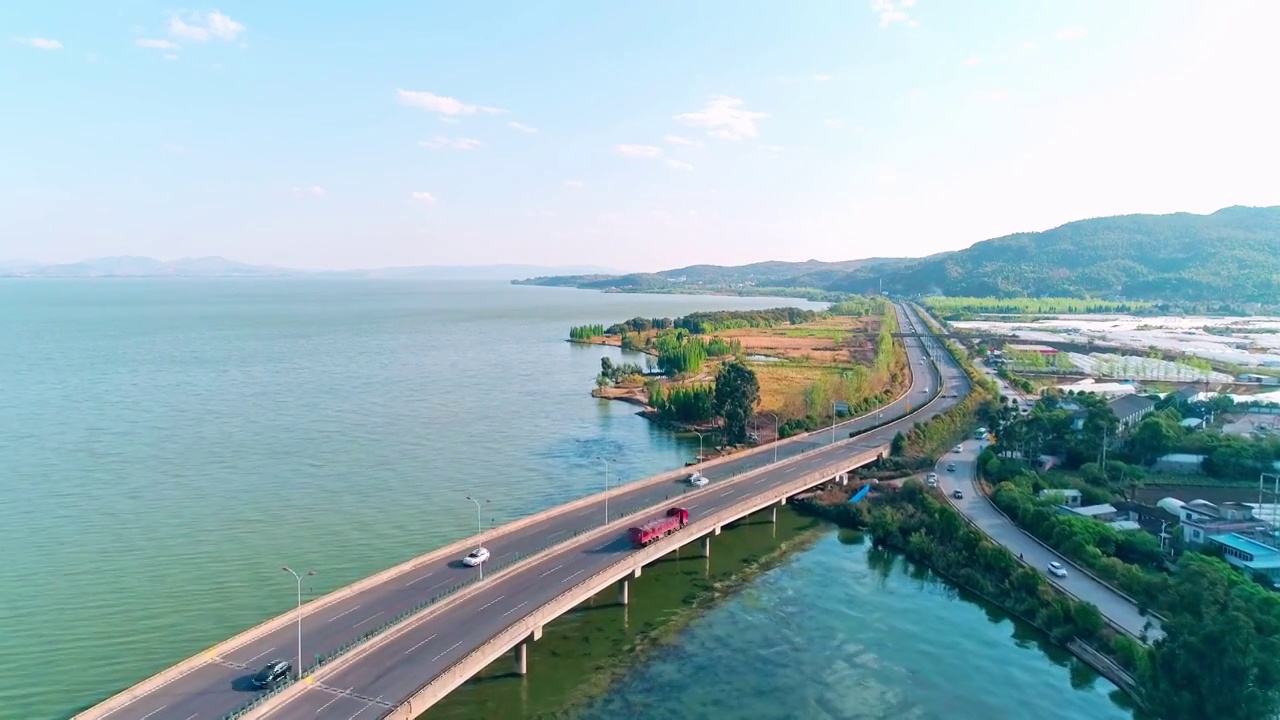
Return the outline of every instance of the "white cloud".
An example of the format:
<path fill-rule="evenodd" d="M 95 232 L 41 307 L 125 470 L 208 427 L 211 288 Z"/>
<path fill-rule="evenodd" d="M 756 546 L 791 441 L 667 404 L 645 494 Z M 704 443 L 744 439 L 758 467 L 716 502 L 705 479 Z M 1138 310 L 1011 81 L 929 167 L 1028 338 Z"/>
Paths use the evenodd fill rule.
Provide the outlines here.
<path fill-rule="evenodd" d="M 431 149 L 452 148 L 462 150 L 469 150 L 484 147 L 484 143 L 476 139 L 463 137 L 451 138 L 443 136 L 437 136 L 430 141 L 420 141 L 419 145 L 423 147 Z"/>
<path fill-rule="evenodd" d="M 1081 39 L 1085 38 L 1088 34 L 1086 29 L 1082 27 L 1069 27 L 1061 30 L 1057 33 L 1057 38 L 1060 40 L 1065 40 L 1067 41 Z"/>
<path fill-rule="evenodd" d="M 761 145 L 760 149 L 770 153 L 782 153 L 785 149 L 784 147 L 775 145 Z"/>
<path fill-rule="evenodd" d="M 675 169 L 690 171 L 693 170 L 693 165 L 687 162 L 672 158 L 668 158 L 666 161 L 667 165 Z"/>
<path fill-rule="evenodd" d="M 1026 51 L 1033 50 L 1036 46 L 1034 42 L 1027 41 L 1020 44 L 1020 49 Z"/>
<path fill-rule="evenodd" d="M 39 37 L 31 37 L 27 38 L 21 37 L 12 38 L 14 42 L 26 45 L 33 48 L 44 50 L 58 50 L 63 49 L 63 45 L 60 41 L 52 39 Z"/>
<path fill-rule="evenodd" d="M 896 23 L 903 23 L 911 27 L 918 27 L 918 22 L 914 20 L 906 10 L 914 6 L 914 0 L 871 0 L 870 9 L 878 16 L 880 28 L 887 27 Z"/>
<path fill-rule="evenodd" d="M 437 119 L 444 123 L 451 124 L 458 124 L 461 122 L 458 118 L 446 116 L 441 116 Z"/>
<path fill-rule="evenodd" d="M 411 192 L 411 199 L 416 202 L 426 205 L 432 205 L 437 202 L 437 198 L 432 193 L 424 191 Z"/>
<path fill-rule="evenodd" d="M 142 48 L 168 50 L 175 51 L 181 48 L 178 44 L 172 41 L 163 39 L 151 39 L 141 38 L 135 41 L 136 46 Z"/>
<path fill-rule="evenodd" d="M 567 187 L 577 189 L 584 188 L 584 183 L 580 180 L 566 180 L 562 183 Z"/>
<path fill-rule="evenodd" d="M 964 65 L 972 67 L 981 64 L 982 60 L 977 57 L 971 57 L 964 60 Z"/>
<path fill-rule="evenodd" d="M 398 89 L 397 94 L 399 102 L 404 105 L 421 108 L 441 115 L 443 120 L 456 123 L 456 119 L 448 116 L 470 115 L 478 112 L 488 114 L 502 114 L 508 111 L 499 108 L 487 106 L 479 106 L 461 101 L 451 97 L 441 96 L 425 91 L 413 91 Z"/>
<path fill-rule="evenodd" d="M 831 80 L 832 76 L 828 74 L 816 74 L 812 76 L 812 80 L 819 82 L 823 82 Z"/>
<path fill-rule="evenodd" d="M 300 197 L 316 197 L 318 198 L 327 196 L 327 191 L 323 188 L 316 185 L 304 187 L 294 187 L 292 191 L 295 196 Z"/>
<path fill-rule="evenodd" d="M 1009 98 L 1009 92 L 1002 90 L 995 90 L 988 93 L 985 97 L 987 100 L 994 101 L 1002 101 Z"/>
<path fill-rule="evenodd" d="M 701 147 L 702 143 L 698 140 L 676 135 L 664 135 L 663 140 L 669 144 L 692 147 Z"/>
<path fill-rule="evenodd" d="M 662 149 L 656 146 L 628 144 L 620 144 L 615 146 L 615 151 L 620 154 L 625 156 L 634 157 L 655 158 L 662 154 Z"/>
<path fill-rule="evenodd" d="M 530 126 L 516 121 L 510 121 L 508 126 L 526 133 L 533 134 L 539 131 L 535 128 Z"/>
<path fill-rule="evenodd" d="M 743 103 L 741 99 L 724 96 L 713 96 L 702 110 L 673 116 L 676 121 L 706 129 L 709 135 L 726 140 L 739 140 L 749 137 L 756 137 L 759 133 L 754 121 L 770 117 L 765 113 L 748 111 L 742 108 Z"/>
<path fill-rule="evenodd" d="M 839 129 L 844 127 L 845 121 L 841 119 L 827 119 L 822 122 L 827 127 L 833 129 Z"/>
<path fill-rule="evenodd" d="M 246 30 L 246 26 L 215 10 L 207 13 L 194 12 L 181 14 L 175 13 L 170 17 L 169 31 L 172 36 L 194 42 L 206 42 L 213 39 L 232 41 Z"/>

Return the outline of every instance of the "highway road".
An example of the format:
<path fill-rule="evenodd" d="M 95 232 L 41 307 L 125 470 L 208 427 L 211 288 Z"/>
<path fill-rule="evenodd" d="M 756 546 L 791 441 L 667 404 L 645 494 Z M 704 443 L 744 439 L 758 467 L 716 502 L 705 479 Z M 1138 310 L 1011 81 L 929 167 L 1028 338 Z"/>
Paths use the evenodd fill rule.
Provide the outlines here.
<path fill-rule="evenodd" d="M 272 658 L 292 659 L 296 666 L 297 626 L 291 622 L 221 657 L 211 658 L 194 669 L 105 716 L 88 711 L 85 717 L 119 720 L 215 720 L 243 706 L 258 694 L 248 683 L 252 674 Z M 376 627 L 470 577 L 477 569 L 462 567 L 457 559 L 445 559 L 397 576 L 310 613 L 303 618 L 303 657 L 335 652 Z M 408 677 L 425 678 L 433 663 L 447 663 L 494 634 L 491 625 L 476 619 L 457 621 L 465 627 L 464 638 L 444 644 L 425 638 L 415 652 L 381 669 L 362 661 L 354 672 L 360 681 L 388 677 L 384 684 L 369 685 L 365 690 L 376 693 L 407 689 Z M 600 524 L 604 515 L 603 499 L 589 505 L 506 534 L 501 532 L 486 542 L 495 565 Z M 937 387 L 937 372 L 932 364 L 919 364 L 925 339 L 906 338 L 904 342 L 912 362 L 913 388 L 905 397 L 878 412 L 839 424 L 833 437 L 838 440 L 915 409 L 928 399 L 926 389 Z M 765 451 L 726 461 L 703 472 L 712 483 L 698 492 L 692 510 L 703 512 L 734 499 L 732 484 L 739 498 L 755 484 L 771 482 L 731 476 L 772 465 L 773 452 Z M 826 454 L 788 465 L 789 458 L 831 444 L 833 435 L 829 427 L 778 448 L 779 466 L 765 476 L 777 481 L 813 470 L 836 459 Z M 661 506 L 688 489 L 679 482 L 637 488 L 608 500 L 612 516 Z M 492 584 L 480 606 L 492 599 L 495 604 L 483 610 L 514 621 L 519 610 L 537 605 L 532 596 L 506 604 L 503 598 L 521 595 L 528 572 L 513 573 Z M 599 548 L 586 559 L 564 558 L 585 572 L 621 549 L 611 545 Z M 858 446 L 887 442 L 893 434 L 924 417 L 914 417 L 876 433 Z M 563 568 L 539 583 L 542 588 L 558 587 Z M 898 309 L 900 327 L 924 326 Z M 829 452 L 852 456 L 861 451 L 860 447 L 836 447 Z M 481 612 L 479 606 L 470 601 L 461 613 Z M 954 400 L 942 400 L 935 407 L 938 411 Z M 356 693 L 362 691 L 354 679 L 349 686 Z M 323 691 L 305 693 L 306 702 Z M 345 708 L 352 700 L 339 698 Z M 342 712 L 332 707 L 334 717 Z"/>
<path fill-rule="evenodd" d="M 382 643 L 347 666 L 341 667 L 269 713 L 270 720 L 381 718 L 456 661 L 569 588 L 571 584 L 606 568 L 632 550 L 623 531 L 585 547 L 570 547 L 494 579 L 464 602 L 454 603 L 408 631 Z M 921 417 L 910 417 L 862 436 L 848 446 L 836 447 L 795 462 L 781 462 L 758 473 L 721 482 L 714 482 L 679 501 L 696 519 L 729 507 L 747 498 L 831 465 L 840 457 L 853 456 L 890 442 L 894 434 L 908 428 Z M 923 388 L 936 386 L 937 371 L 932 364 L 914 364 L 921 354 L 915 340 L 907 339 L 917 386 L 912 394 L 924 398 Z M 944 366 L 944 394 L 967 392 L 967 379 L 953 363 Z M 635 517 L 635 524 L 663 514 L 668 505 L 658 496 L 652 512 Z M 929 409 L 929 414 L 941 411 L 957 400 L 941 400 Z M 837 436 L 847 440 L 849 429 Z"/>
<path fill-rule="evenodd" d="M 1094 604 L 1102 614 L 1118 626 L 1135 635 L 1140 635 L 1149 621 L 1148 637 L 1153 641 L 1163 636 L 1159 618 L 1142 616 L 1137 607 L 1126 598 L 1088 575 L 1066 558 L 1046 547 L 1020 529 L 993 506 L 980 492 L 976 484 L 976 458 L 989 443 L 970 439 L 964 443 L 963 453 L 949 453 L 940 459 L 935 469 L 939 477 L 939 485 L 953 505 L 995 541 L 1015 554 L 1021 554 L 1027 564 L 1075 597 Z M 1068 571 L 1067 578 L 1058 578 L 1049 573 L 1047 567 L 1050 561 L 1059 561 Z M 952 491 L 958 488 L 963 491 L 964 499 L 953 498 Z M 948 463 L 955 463 L 955 472 L 945 470 Z"/>

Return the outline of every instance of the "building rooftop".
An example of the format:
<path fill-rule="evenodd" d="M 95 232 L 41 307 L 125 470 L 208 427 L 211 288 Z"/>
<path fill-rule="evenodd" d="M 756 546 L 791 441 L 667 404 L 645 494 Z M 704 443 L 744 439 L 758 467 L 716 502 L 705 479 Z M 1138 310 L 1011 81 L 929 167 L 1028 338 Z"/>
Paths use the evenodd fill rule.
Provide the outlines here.
<path fill-rule="evenodd" d="M 1224 546 L 1240 552 L 1249 554 L 1253 557 L 1253 561 L 1244 561 L 1248 567 L 1262 569 L 1280 568 L 1280 550 L 1271 546 L 1236 533 L 1226 533 L 1208 536 L 1214 541 Z"/>
<path fill-rule="evenodd" d="M 1053 354 L 1058 353 L 1057 349 L 1045 345 L 1035 344 L 1007 344 L 1004 350 L 1015 352 L 1029 352 Z"/>
<path fill-rule="evenodd" d="M 1077 497 L 1081 496 L 1081 490 L 1070 488 L 1065 489 L 1053 488 L 1049 488 L 1040 491 L 1038 496 L 1042 499 L 1053 495 L 1060 495 L 1066 498 Z"/>
<path fill-rule="evenodd" d="M 1121 520 L 1108 523 L 1109 526 L 1116 530 L 1121 532 L 1136 531 L 1141 530 L 1141 526 L 1138 522 L 1129 520 Z"/>
<path fill-rule="evenodd" d="M 1093 517 L 1101 515 L 1113 514 L 1118 511 L 1112 504 L 1102 504 L 1100 505 L 1094 505 L 1075 508 L 1071 508 L 1071 511 L 1082 516 Z"/>
<path fill-rule="evenodd" d="M 1149 410 L 1154 408 L 1155 402 L 1148 398 L 1136 395 L 1126 395 L 1115 398 L 1108 403 L 1117 418 L 1125 418 L 1135 414 Z"/>

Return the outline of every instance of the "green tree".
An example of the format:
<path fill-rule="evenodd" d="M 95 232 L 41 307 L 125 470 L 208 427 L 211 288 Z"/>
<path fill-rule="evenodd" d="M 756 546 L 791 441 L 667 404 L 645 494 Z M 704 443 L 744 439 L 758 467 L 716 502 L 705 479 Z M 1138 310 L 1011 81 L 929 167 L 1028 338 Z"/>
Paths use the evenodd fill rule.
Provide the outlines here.
<path fill-rule="evenodd" d="M 897 432 L 892 439 L 890 448 L 892 456 L 899 457 L 905 455 L 907 448 L 907 437 L 901 432 Z"/>
<path fill-rule="evenodd" d="M 716 376 L 714 402 L 715 413 L 724 419 L 725 439 L 730 443 L 740 443 L 745 441 L 747 433 L 747 425 L 759 400 L 759 383 L 754 371 L 744 363 L 736 361 L 722 363 Z"/>
<path fill-rule="evenodd" d="M 1149 465 L 1175 448 L 1179 440 L 1179 430 L 1165 418 L 1157 415 L 1150 415 L 1140 422 L 1129 441 L 1130 447 L 1134 455 L 1140 462 Z"/>

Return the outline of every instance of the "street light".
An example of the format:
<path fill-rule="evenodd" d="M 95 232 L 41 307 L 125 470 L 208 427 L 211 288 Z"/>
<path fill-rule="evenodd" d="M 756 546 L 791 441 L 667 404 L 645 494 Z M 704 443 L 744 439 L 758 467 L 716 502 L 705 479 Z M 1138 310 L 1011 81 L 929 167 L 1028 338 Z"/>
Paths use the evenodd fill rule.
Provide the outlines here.
<path fill-rule="evenodd" d="M 477 550 L 482 548 L 481 538 L 483 530 L 482 525 L 481 506 L 479 500 L 470 496 L 465 497 L 474 503 L 477 509 Z M 480 579 L 483 580 L 483 562 L 478 564 Z M 488 503 L 487 499 L 485 502 Z"/>
<path fill-rule="evenodd" d="M 775 437 L 773 451 L 773 463 L 777 464 L 778 443 L 780 439 L 779 434 L 779 422 L 778 415 L 774 413 L 764 413 L 773 417 L 775 421 Z"/>
<path fill-rule="evenodd" d="M 834 444 L 836 441 L 836 408 L 837 404 L 834 400 L 832 403 L 832 423 L 831 427 L 832 435 L 832 443 Z"/>
<path fill-rule="evenodd" d="M 302 646 L 302 624 L 301 601 L 301 575 L 287 566 L 283 566 L 282 570 L 294 576 L 297 584 L 297 603 L 296 607 L 297 619 L 297 678 L 301 680 L 303 667 Z M 307 576 L 312 576 L 316 575 L 316 571 L 308 571 L 303 574 Z"/>
<path fill-rule="evenodd" d="M 609 520 L 608 500 L 609 482 L 609 466 L 610 460 L 601 456 L 597 456 L 597 459 L 603 461 L 605 466 L 604 483 L 605 494 L 604 497 L 604 506 L 605 524 L 608 524 Z"/>
<path fill-rule="evenodd" d="M 696 431 L 691 431 L 698 435 L 700 442 L 700 447 L 699 454 L 697 459 L 698 463 L 704 462 L 703 439 L 703 433 Z"/>

